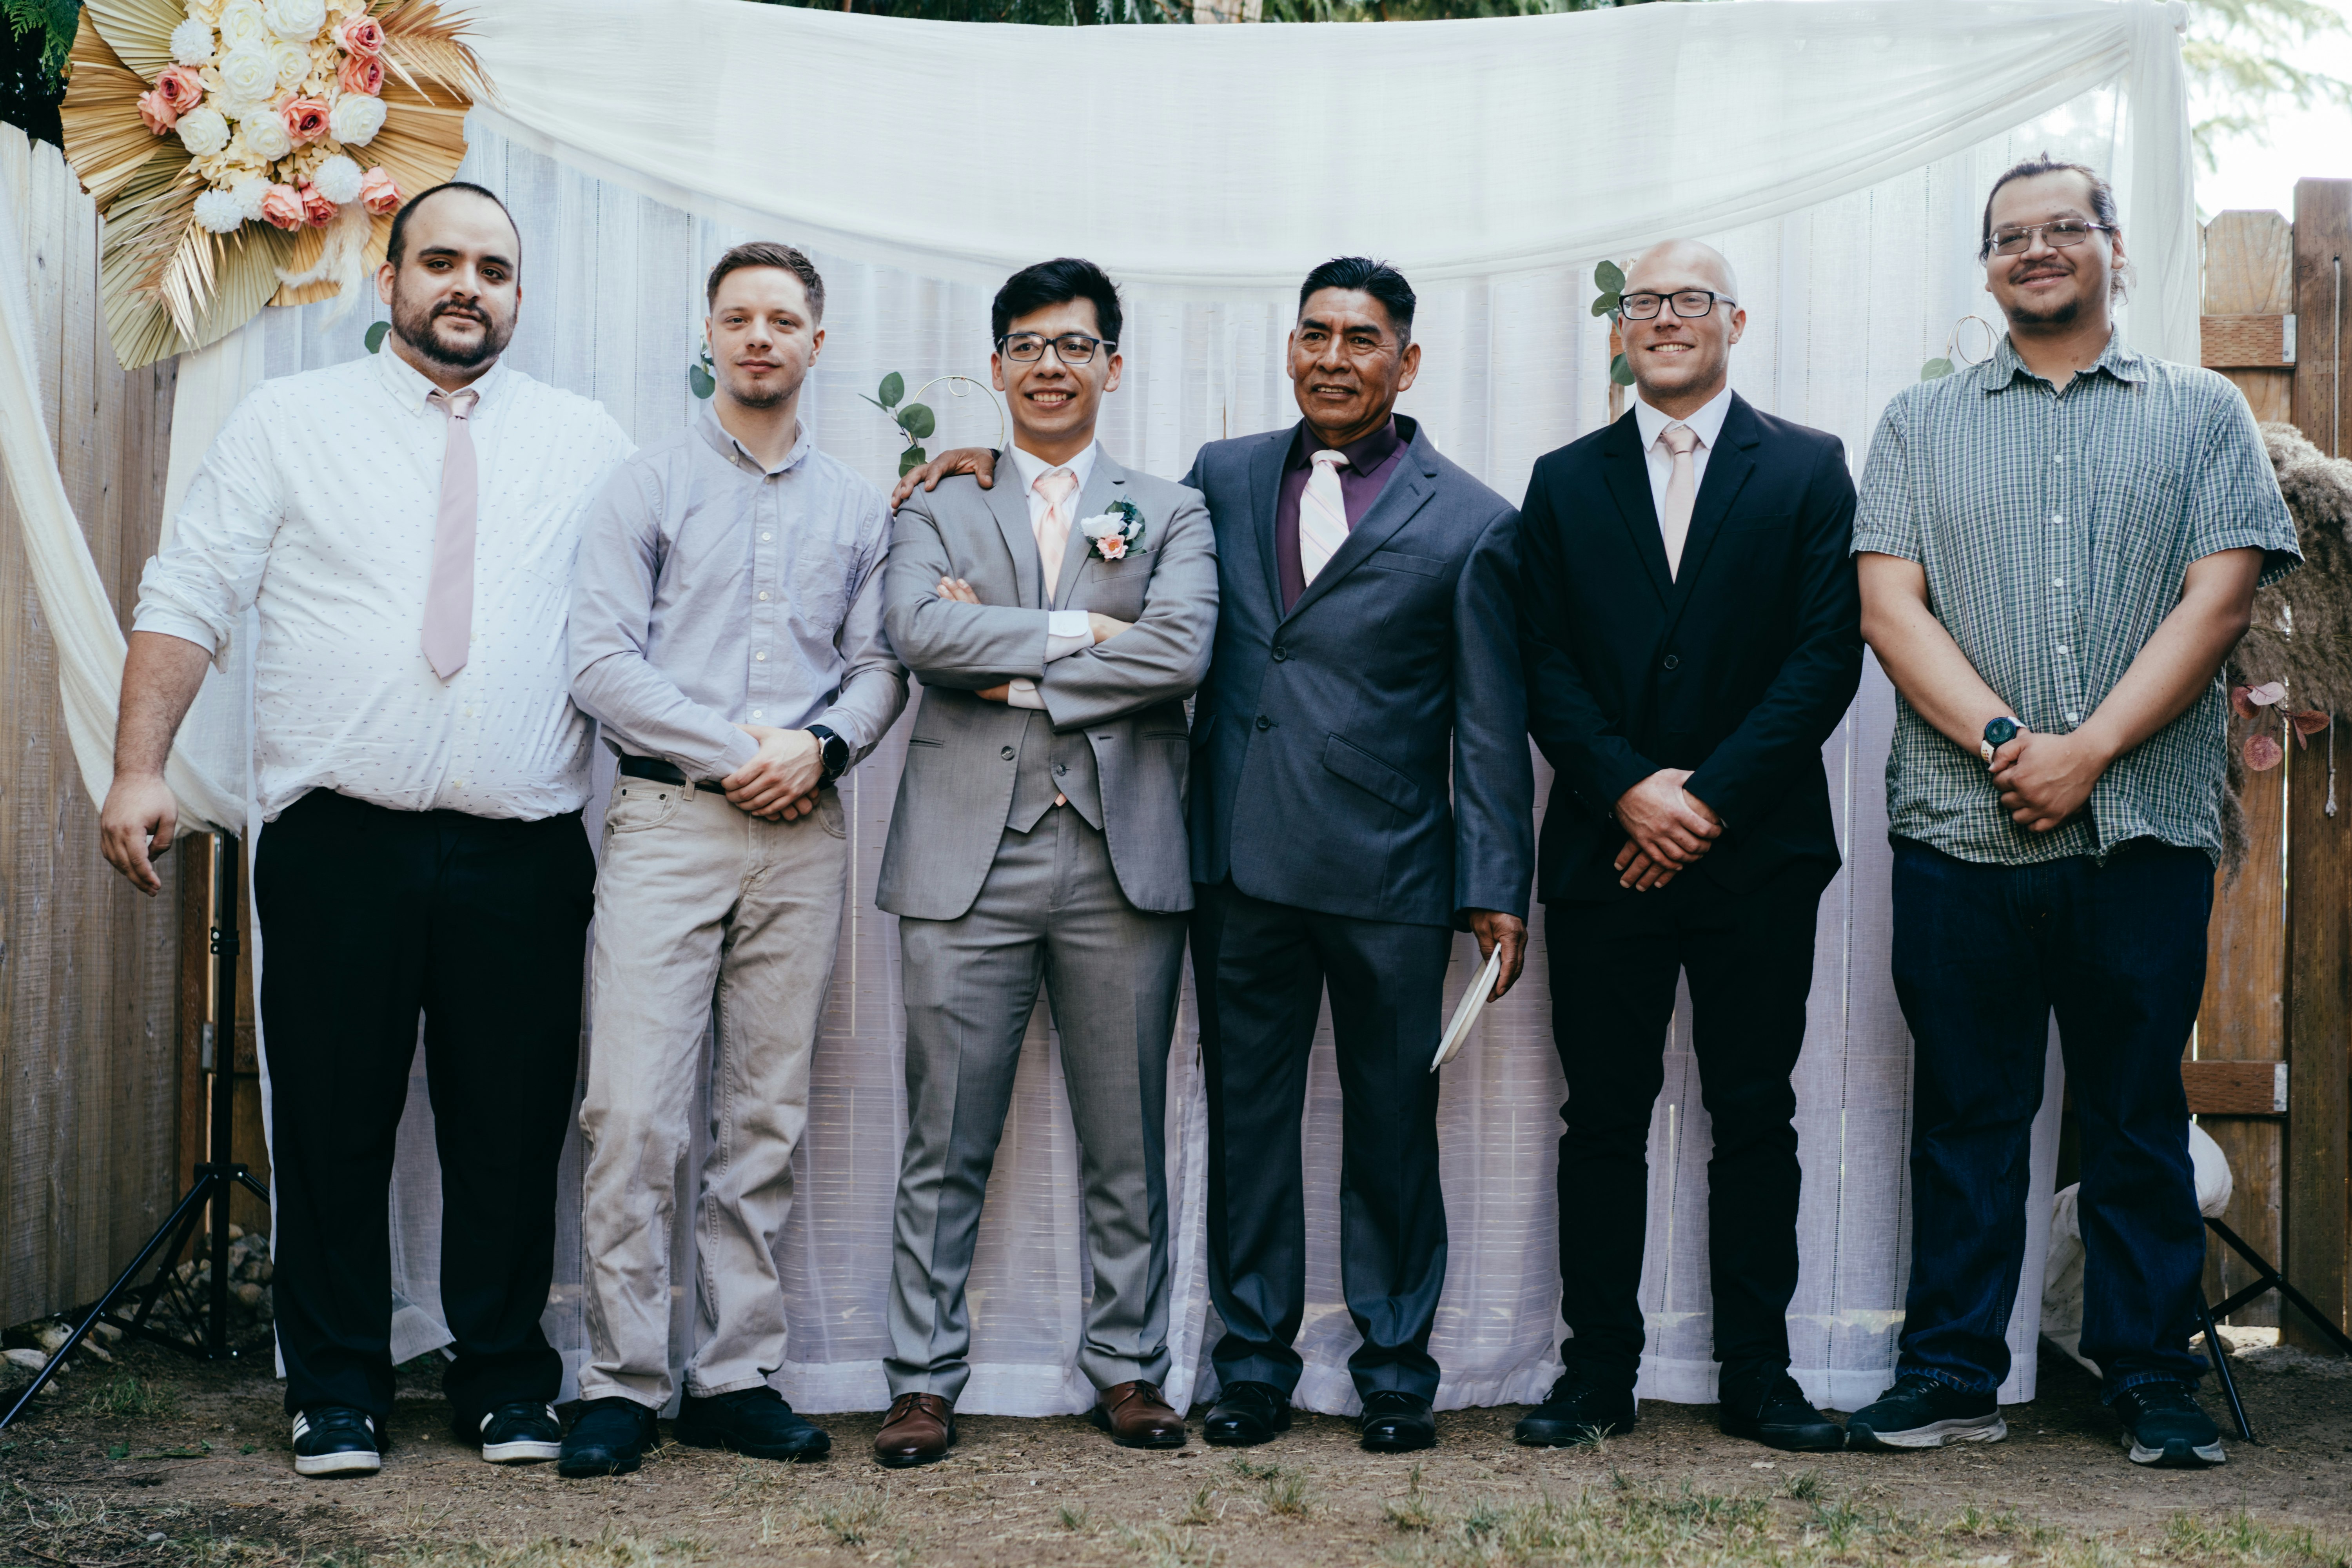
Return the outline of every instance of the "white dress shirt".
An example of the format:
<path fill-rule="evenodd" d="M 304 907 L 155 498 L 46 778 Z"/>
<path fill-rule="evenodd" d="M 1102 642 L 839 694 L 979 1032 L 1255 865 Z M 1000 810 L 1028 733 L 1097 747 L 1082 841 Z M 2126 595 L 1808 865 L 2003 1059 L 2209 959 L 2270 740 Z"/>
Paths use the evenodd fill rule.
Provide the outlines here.
<path fill-rule="evenodd" d="M 498 365 L 472 384 L 481 396 L 468 422 L 479 472 L 472 638 L 466 666 L 444 682 L 423 654 L 422 632 L 449 421 L 427 398 L 433 384 L 388 348 L 380 354 L 261 384 L 232 413 L 187 491 L 172 546 L 145 568 L 134 628 L 184 638 L 220 658 L 248 605 L 257 610 L 254 721 L 258 805 L 267 821 L 312 788 L 328 788 L 394 810 L 449 809 L 480 816 L 534 819 L 579 809 L 588 795 L 591 722 L 572 705 L 565 636 L 574 550 L 586 505 L 634 443 L 600 405 Z"/>
<path fill-rule="evenodd" d="M 1043 662 L 1049 663 L 1092 645 L 1093 637 L 1086 611 L 1044 610 L 1046 647 Z M 1028 503 L 1033 533 L 1041 526 L 1050 504 L 1035 489 L 1036 481 L 1057 467 L 1015 445 L 1008 452 Z M 1092 443 L 1062 468 L 1067 469 L 1077 482 L 1066 504 L 1071 508 L 1069 538 L 1065 546 L 1065 561 L 1071 547 L 1086 548 L 1085 537 L 1077 531 L 1076 510 L 1090 476 L 1098 445 Z M 1008 701 L 1012 706 L 1042 710 L 1044 705 L 1034 680 L 1020 677 L 1010 682 Z M 1059 584 L 1045 583 L 1044 596 L 1049 606 Z"/>
<path fill-rule="evenodd" d="M 1719 437 L 1732 394 L 1728 385 L 1686 419 L 1677 420 L 1650 405 L 1636 388 L 1633 407 L 1645 459 L 1654 504 L 1663 531 L 1666 489 L 1671 476 L 1673 457 L 1658 439 L 1664 430 L 1677 422 L 1688 426 L 1699 439 L 1693 454 L 1693 500 L 1704 480 L 1708 458 Z"/>

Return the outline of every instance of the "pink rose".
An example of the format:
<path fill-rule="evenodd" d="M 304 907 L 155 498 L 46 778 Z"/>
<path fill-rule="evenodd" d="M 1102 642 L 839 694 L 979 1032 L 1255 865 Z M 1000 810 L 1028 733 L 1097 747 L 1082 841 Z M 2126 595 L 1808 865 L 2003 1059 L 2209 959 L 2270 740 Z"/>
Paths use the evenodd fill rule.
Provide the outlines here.
<path fill-rule="evenodd" d="M 281 121 L 290 139 L 299 145 L 314 142 L 328 133 L 329 108 L 323 101 L 311 98 L 297 98 L 289 100 L 279 110 Z"/>
<path fill-rule="evenodd" d="M 1110 562 L 1123 558 L 1127 551 L 1127 541 L 1122 537 L 1115 535 L 1100 537 L 1097 542 L 1101 558 Z"/>
<path fill-rule="evenodd" d="M 142 121 L 154 135 L 161 136 L 170 132 L 175 125 L 177 115 L 158 88 L 142 94 L 137 100 L 137 107 Z"/>
<path fill-rule="evenodd" d="M 261 215 L 265 221 L 282 230 L 290 230 L 300 226 L 306 217 L 302 195 L 292 186 L 282 184 L 271 184 L 262 202 Z"/>
<path fill-rule="evenodd" d="M 196 72 L 184 66 L 174 65 L 165 68 L 158 77 L 153 89 L 175 117 L 184 116 L 198 105 L 204 95 L 202 81 Z"/>
<path fill-rule="evenodd" d="M 338 45 L 350 55 L 374 57 L 382 54 L 384 44 L 384 35 L 380 24 L 365 16 L 357 16 L 346 20 L 334 30 L 333 36 Z"/>
<path fill-rule="evenodd" d="M 343 93 L 376 96 L 380 94 L 385 79 L 385 67 L 381 56 L 353 54 L 345 58 L 339 72 L 339 86 Z"/>
<path fill-rule="evenodd" d="M 313 184 L 306 182 L 299 188 L 299 195 L 301 205 L 303 220 L 313 226 L 323 227 L 334 220 L 338 211 L 336 205 L 319 194 Z"/>
<path fill-rule="evenodd" d="M 361 190 L 360 200 L 369 213 L 379 216 L 395 214 L 403 201 L 402 193 L 394 181 L 382 165 L 368 170 L 363 176 Z"/>

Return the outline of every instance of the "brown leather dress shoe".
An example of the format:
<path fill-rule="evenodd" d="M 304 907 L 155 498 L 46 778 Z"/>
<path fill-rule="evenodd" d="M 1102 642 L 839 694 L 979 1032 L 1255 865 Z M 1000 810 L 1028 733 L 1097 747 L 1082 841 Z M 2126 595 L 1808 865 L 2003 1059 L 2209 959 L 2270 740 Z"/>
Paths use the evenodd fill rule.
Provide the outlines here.
<path fill-rule="evenodd" d="M 1131 1448 L 1172 1449 L 1185 1446 L 1188 1432 L 1182 1418 L 1168 1405 L 1155 1384 L 1139 1380 L 1103 1388 L 1089 1415 L 1094 1425 L 1110 1435 L 1117 1445 Z"/>
<path fill-rule="evenodd" d="M 908 1393 L 896 1398 L 874 1442 L 875 1458 L 887 1468 L 907 1468 L 942 1459 L 957 1438 L 951 1401 L 929 1393 Z"/>

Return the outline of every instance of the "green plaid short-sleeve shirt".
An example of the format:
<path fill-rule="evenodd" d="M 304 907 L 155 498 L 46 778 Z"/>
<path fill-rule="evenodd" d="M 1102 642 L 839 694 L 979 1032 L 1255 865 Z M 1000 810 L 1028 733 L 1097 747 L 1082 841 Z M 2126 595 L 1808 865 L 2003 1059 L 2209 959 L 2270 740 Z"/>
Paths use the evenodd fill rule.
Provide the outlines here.
<path fill-rule="evenodd" d="M 1929 606 L 1981 677 L 2032 731 L 2066 734 L 2089 719 L 2178 602 L 2189 565 L 2216 552 L 2248 546 L 2266 551 L 2265 584 L 2301 563 L 2295 533 L 2251 411 L 2238 389 L 2217 373 L 2141 356 L 2113 338 L 2097 363 L 2061 391 L 2026 368 L 2005 335 L 1989 361 L 1898 394 L 1884 415 L 1865 460 L 1852 548 L 1919 562 L 1926 574 Z M 2226 693 L 2219 679 L 2182 714 L 2115 763 L 2095 785 L 2086 813 L 2042 836 L 2011 822 L 1977 751 L 1952 743 L 1900 699 L 1886 777 L 1889 831 L 1969 861 L 2015 865 L 2108 852 L 2137 837 L 2219 853 L 2226 759 Z"/>

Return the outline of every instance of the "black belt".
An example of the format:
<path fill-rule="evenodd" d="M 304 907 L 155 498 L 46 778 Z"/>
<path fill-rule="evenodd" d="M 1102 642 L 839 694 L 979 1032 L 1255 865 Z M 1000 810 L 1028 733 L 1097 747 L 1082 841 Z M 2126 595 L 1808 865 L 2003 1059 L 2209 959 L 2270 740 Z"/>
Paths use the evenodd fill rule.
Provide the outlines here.
<path fill-rule="evenodd" d="M 675 765 L 665 761 L 621 752 L 618 756 L 618 770 L 622 774 L 666 783 L 682 787 L 689 783 L 683 772 Z M 720 782 L 707 781 L 691 781 L 694 788 L 724 795 L 725 787 Z"/>

